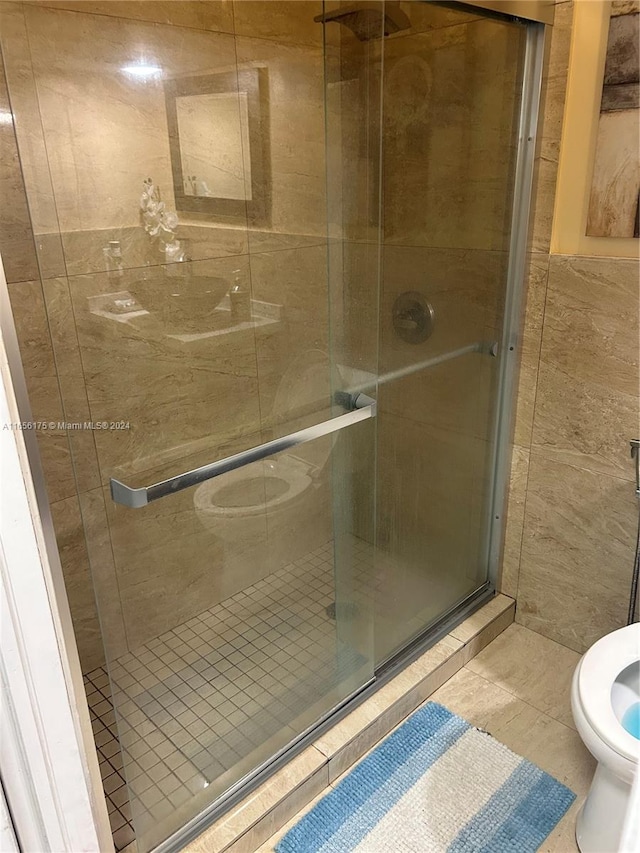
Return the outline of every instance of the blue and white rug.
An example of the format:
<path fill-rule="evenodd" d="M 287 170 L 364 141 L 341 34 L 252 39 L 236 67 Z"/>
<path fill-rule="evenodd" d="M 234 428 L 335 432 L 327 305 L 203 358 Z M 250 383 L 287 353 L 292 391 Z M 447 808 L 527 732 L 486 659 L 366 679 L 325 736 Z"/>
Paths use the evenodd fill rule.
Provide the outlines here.
<path fill-rule="evenodd" d="M 278 853 L 470 853 L 533 853 L 561 819 L 576 797 L 568 788 L 484 732 L 477 729 L 439 704 L 429 703 L 413 715 L 373 751 L 282 838 L 275 848 Z"/>

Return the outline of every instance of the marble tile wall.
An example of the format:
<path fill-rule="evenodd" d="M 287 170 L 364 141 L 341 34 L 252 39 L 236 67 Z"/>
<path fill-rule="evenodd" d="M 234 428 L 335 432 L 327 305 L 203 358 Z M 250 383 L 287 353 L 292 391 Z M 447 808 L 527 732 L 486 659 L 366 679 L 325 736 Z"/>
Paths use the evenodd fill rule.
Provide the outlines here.
<path fill-rule="evenodd" d="M 4 120 L 0 125 L 0 183 L 4 203 L 0 221 L 0 252 L 8 285 L 33 419 L 47 423 L 56 422 L 56 428 L 37 431 L 37 439 L 44 471 L 69 601 L 83 667 L 90 668 L 104 659 L 93 587 L 89 573 L 86 547 L 71 457 L 70 438 L 64 430 L 57 427 L 57 423 L 66 419 L 61 393 L 48 312 L 39 273 L 29 208 L 21 172 L 13 123 Z M 11 113 L 3 66 L 0 60 L 0 111 L 7 116 Z"/>
<path fill-rule="evenodd" d="M 526 296 L 508 514 L 503 562 L 502 591 L 517 598 L 516 621 L 577 651 L 584 652 L 599 637 L 625 624 L 637 520 L 637 510 L 628 440 L 637 436 L 640 401 L 638 391 L 638 262 L 632 259 L 549 255 L 571 31 L 573 3 L 568 0 L 556 4 L 556 22 L 547 48 L 548 64 L 545 77 Z"/>
<path fill-rule="evenodd" d="M 298 464 L 312 466 L 311 487 L 286 512 L 268 507 L 264 491 L 278 475 L 289 476 L 291 463 L 284 457 L 255 472 L 252 486 L 228 476 L 217 481 L 231 507 L 253 487 L 256 512 L 234 525 L 211 515 L 212 492 L 184 493 L 134 514 L 112 503 L 107 488 L 112 475 L 138 486 L 234 452 L 305 424 L 299 410 L 329 413 L 329 393 L 322 27 L 312 21 L 321 10 L 321 1 L 256 3 L 208 2 L 54 2 L 2 3 L 0 26 L 26 192 L 10 183 L 20 178 L 16 146 L 2 149 L 3 180 L 12 196 L 12 221 L 1 222 L 0 235 L 32 399 L 39 418 L 73 421 L 122 421 L 127 429 L 49 433 L 41 444 L 83 667 L 90 670 L 104 662 L 88 562 L 101 606 L 100 619 L 109 657 L 118 656 L 327 541 L 332 535 L 329 502 L 329 445 L 318 446 Z M 190 262 L 171 267 L 138 224 L 138 202 L 142 180 L 150 174 L 161 186 L 168 208 L 174 207 L 163 90 L 160 81 L 132 82 L 118 70 L 144 51 L 171 74 L 190 75 L 257 66 L 267 72 L 272 153 L 270 226 L 246 219 L 215 223 L 181 213 L 177 236 L 185 242 Z M 256 314 L 227 334 L 229 306 L 224 297 L 233 282 L 249 293 Z M 121 241 L 123 256 L 121 270 L 107 270 L 103 250 L 110 239 Z M 215 329 L 202 326 L 212 311 L 219 322 Z"/>

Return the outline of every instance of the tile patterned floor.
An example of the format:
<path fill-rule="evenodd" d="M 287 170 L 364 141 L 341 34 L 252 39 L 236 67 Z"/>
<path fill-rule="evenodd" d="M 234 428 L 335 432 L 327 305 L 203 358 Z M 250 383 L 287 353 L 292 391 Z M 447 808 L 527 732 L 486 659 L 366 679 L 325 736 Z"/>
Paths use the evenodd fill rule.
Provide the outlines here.
<path fill-rule="evenodd" d="M 335 598 L 333 548 L 331 542 L 118 660 L 111 667 L 114 696 L 110 696 L 108 676 L 102 667 L 84 676 L 116 848 L 120 850 L 133 839 L 132 816 L 143 832 L 241 762 L 251 751 L 275 736 L 286 742 L 298 733 L 290 725 L 365 660 L 336 639 L 336 623 L 327 610 Z M 353 561 L 361 583 L 367 570 L 363 555 Z M 118 743 L 113 704 L 118 710 Z"/>
<path fill-rule="evenodd" d="M 98 754 L 104 790 L 106 797 L 114 844 L 118 852 L 135 839 L 131 819 L 131 807 L 123 773 L 123 759 L 117 736 L 114 712 L 108 676 L 106 670 L 101 667 L 84 676 L 85 685 L 94 735 Z"/>
<path fill-rule="evenodd" d="M 112 698 L 106 671 L 101 668 L 85 675 L 90 707 L 116 849 L 121 851 L 134 837 L 133 822 L 141 834 L 158 832 L 158 824 L 214 782 L 213 796 L 303 731 L 316 717 L 309 711 L 314 705 L 328 711 L 326 696 L 367 661 L 364 656 L 339 641 L 331 608 L 335 598 L 334 545 L 332 541 L 116 661 L 111 668 Z M 373 605 L 378 584 L 387 589 L 389 572 L 399 579 L 394 596 L 384 595 L 375 619 L 390 648 L 424 626 L 427 611 L 414 613 L 416 600 L 428 602 L 428 609 L 438 613 L 455 592 L 451 578 L 435 577 L 419 566 L 401 566 L 378 551 L 374 572 L 372 546 L 350 537 L 340 558 L 342 580 L 355 592 L 344 613 L 356 625 L 358 612 Z M 463 586 L 470 584 L 468 577 L 459 579 Z M 113 705 L 118 713 L 117 733 Z"/>
<path fill-rule="evenodd" d="M 571 788 L 577 795 L 576 801 L 540 848 L 540 853 L 579 853 L 575 838 L 576 815 L 588 791 L 595 768 L 595 761 L 587 750 L 574 727 L 570 709 L 570 687 L 572 674 L 580 657 L 577 653 L 524 627 L 514 623 L 426 700 L 439 702 L 474 725 L 489 732 L 515 752 L 527 758 Z M 258 849 L 256 853 L 273 853 L 275 846 L 285 833 L 324 796 L 326 790 L 304 808 Z M 331 783 L 334 788 L 342 779 L 344 774 Z"/>

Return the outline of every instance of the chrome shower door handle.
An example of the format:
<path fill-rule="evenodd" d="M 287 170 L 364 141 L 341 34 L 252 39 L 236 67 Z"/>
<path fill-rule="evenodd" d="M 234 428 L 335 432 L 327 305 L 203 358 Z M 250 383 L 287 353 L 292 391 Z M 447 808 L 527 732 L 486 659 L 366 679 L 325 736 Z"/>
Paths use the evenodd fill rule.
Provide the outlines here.
<path fill-rule="evenodd" d="M 362 392 L 353 397 L 352 402 L 353 410 L 341 415 L 216 461 L 146 487 L 133 488 L 114 478 L 110 480 L 111 497 L 114 502 L 130 508 L 140 508 L 153 501 L 206 481 L 220 475 L 245 466 L 278 453 L 341 430 L 356 423 L 375 417 L 376 413 L 376 401 Z"/>

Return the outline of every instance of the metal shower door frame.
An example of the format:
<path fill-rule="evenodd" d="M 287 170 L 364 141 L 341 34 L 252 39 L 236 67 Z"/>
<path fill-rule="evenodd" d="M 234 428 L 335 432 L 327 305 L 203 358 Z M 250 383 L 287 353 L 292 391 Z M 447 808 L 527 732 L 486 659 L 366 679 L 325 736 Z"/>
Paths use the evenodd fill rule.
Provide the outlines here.
<path fill-rule="evenodd" d="M 543 66 L 545 27 L 542 23 L 526 20 L 527 29 L 522 81 L 507 280 L 507 289 L 499 371 L 500 375 L 491 480 L 492 508 L 489 543 L 486 556 L 488 564 L 488 582 L 442 617 L 436 625 L 428 629 L 382 667 L 369 682 L 325 715 L 292 743 L 242 779 L 179 830 L 155 848 L 153 853 L 177 853 L 240 800 L 312 743 L 319 736 L 374 693 L 481 605 L 494 595 L 498 584 L 504 525 L 503 519 L 510 465 L 517 372 L 521 341 L 521 322 L 536 142 Z"/>
<path fill-rule="evenodd" d="M 491 484 L 491 511 L 485 560 L 488 567 L 488 579 L 493 590 L 498 590 L 504 542 L 505 520 L 513 441 L 518 372 L 521 355 L 524 299 L 531 211 L 545 44 L 545 25 L 535 22 L 528 22 L 523 73 L 509 249 L 505 306 L 499 370 L 498 395 L 494 433 Z"/>
<path fill-rule="evenodd" d="M 493 465 L 493 510 L 488 558 L 490 583 L 495 589 L 499 570 L 503 532 L 503 510 L 507 490 L 517 369 L 520 346 L 520 321 L 527 248 L 529 213 L 532 193 L 536 130 L 539 110 L 544 34 L 542 23 L 528 23 L 523 79 L 507 288 L 497 419 Z M 457 609 L 400 656 L 393 664 L 360 691 L 321 719 L 294 743 L 243 779 L 238 784 L 156 848 L 156 853 L 167 853 L 179 850 L 216 820 L 220 815 L 309 745 L 315 738 L 400 670 L 490 595 L 490 590 L 470 601 L 462 602 Z M 65 598 L 63 580 L 38 452 L 33 435 L 26 433 L 27 453 L 37 495 L 46 550 L 52 563 L 52 572 L 59 595 L 52 597 L 51 608 L 66 638 L 61 654 L 66 665 L 69 690 L 69 713 L 88 719 L 88 709 L 82 702 L 82 676 L 75 648 L 68 606 L 59 604 Z M 22 421 L 31 420 L 21 362 L 12 322 L 4 276 L 0 276 L 0 296 L 5 310 L 0 313 L 3 329 L 12 325 L 11 350 L 8 354 L 8 363 Z M 83 739 L 78 732 L 74 738 L 86 768 L 93 771 L 91 781 L 95 802 L 105 804 L 94 749 L 89 743 L 90 729 L 86 724 Z M 53 721 L 45 716 L 42 720 L 44 734 L 52 737 L 57 734 Z M 474 4 L 491 10 L 491 2 Z M 105 821 L 102 830 L 104 837 L 109 831 Z M 505 1 L 500 7 L 505 13 L 509 8 Z M 101 820 L 94 817 L 94 824 L 98 829 Z M 101 849 L 108 849 L 107 837 Z"/>

